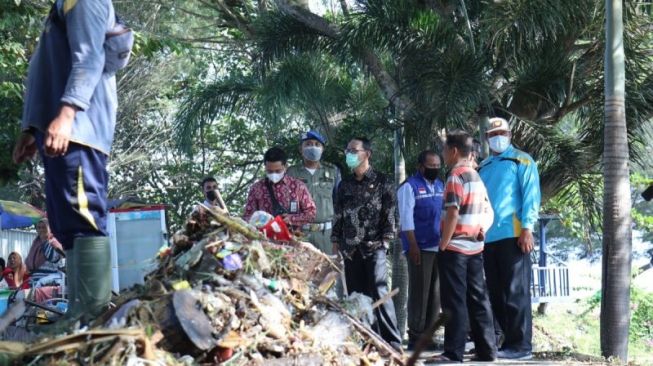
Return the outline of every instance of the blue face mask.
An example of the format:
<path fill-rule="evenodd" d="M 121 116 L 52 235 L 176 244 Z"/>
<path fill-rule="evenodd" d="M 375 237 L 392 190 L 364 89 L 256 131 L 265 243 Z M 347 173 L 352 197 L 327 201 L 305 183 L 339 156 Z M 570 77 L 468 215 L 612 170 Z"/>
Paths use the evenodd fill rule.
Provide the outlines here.
<path fill-rule="evenodd" d="M 323 150 L 321 147 L 313 146 L 308 146 L 303 148 L 303 157 L 310 161 L 320 161 Z"/>
<path fill-rule="evenodd" d="M 489 146 L 491 150 L 499 154 L 504 152 L 510 145 L 510 138 L 506 136 L 497 135 L 499 136 L 494 136 L 490 138 L 489 139 Z"/>
<path fill-rule="evenodd" d="M 351 169 L 354 169 L 360 165 L 361 163 L 357 153 L 347 153 L 346 156 L 346 162 L 347 166 Z"/>

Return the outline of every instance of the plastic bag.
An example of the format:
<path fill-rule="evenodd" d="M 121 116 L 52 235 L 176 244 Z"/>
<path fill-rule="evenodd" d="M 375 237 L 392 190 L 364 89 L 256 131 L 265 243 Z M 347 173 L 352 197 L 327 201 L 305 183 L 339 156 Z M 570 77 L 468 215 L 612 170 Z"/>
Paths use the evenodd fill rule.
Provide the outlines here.
<path fill-rule="evenodd" d="M 252 214 L 252 215 L 249 221 L 249 224 L 259 229 L 263 228 L 264 226 L 274 219 L 274 217 L 270 214 L 264 211 L 257 211 Z"/>
<path fill-rule="evenodd" d="M 373 299 L 361 293 L 354 292 L 344 300 L 345 304 L 345 308 L 349 314 L 353 316 L 369 326 L 374 323 L 374 319 L 375 319 L 372 307 Z"/>
<path fill-rule="evenodd" d="M 323 347 L 337 348 L 345 343 L 348 338 L 351 334 L 351 326 L 349 322 L 342 314 L 330 311 L 326 314 L 316 325 L 309 330 L 309 333 L 312 337 L 317 345 Z"/>

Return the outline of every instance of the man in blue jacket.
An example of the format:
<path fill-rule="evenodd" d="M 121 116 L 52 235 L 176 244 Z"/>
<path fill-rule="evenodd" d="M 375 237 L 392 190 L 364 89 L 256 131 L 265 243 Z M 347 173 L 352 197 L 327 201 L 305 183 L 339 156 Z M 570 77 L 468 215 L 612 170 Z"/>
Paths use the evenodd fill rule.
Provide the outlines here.
<path fill-rule="evenodd" d="M 35 52 L 31 58 L 28 74 L 22 123 L 22 133 L 15 146 L 13 157 L 16 164 L 32 158 L 38 150 L 44 164 L 47 213 L 54 235 L 61 243 L 66 253 L 69 305 L 67 316 L 71 323 L 82 317 L 84 323 L 98 315 L 108 306 L 111 294 L 111 259 L 109 241 L 106 230 L 108 174 L 106 168 L 115 129 L 117 103 L 115 71 L 108 68 L 105 45 L 106 32 L 114 28 L 116 20 L 111 0 L 82 1 L 72 0 L 57 0 L 53 6 Z"/>
<path fill-rule="evenodd" d="M 440 238 L 440 223 L 444 186 L 442 181 L 438 178 L 441 166 L 441 158 L 433 151 L 427 150 L 420 153 L 418 157 L 418 170 L 416 174 L 406 180 L 398 190 L 398 204 L 400 216 L 401 232 L 400 236 L 402 241 L 404 251 L 408 257 L 409 282 L 408 317 L 408 333 L 409 337 L 408 348 L 412 349 L 422 334 L 434 324 L 440 311 L 440 300 L 437 255 Z"/>
<path fill-rule="evenodd" d="M 530 293 L 531 269 L 530 253 L 533 249 L 533 229 L 538 217 L 541 197 L 538 171 L 536 164 L 530 155 L 513 147 L 511 143 L 511 132 L 507 120 L 500 118 L 492 118 L 486 136 L 489 141 L 491 156 L 484 160 L 479 167 L 479 173 L 487 189 L 494 213 L 494 221 L 487 233 L 484 255 L 484 263 L 486 279 L 495 320 L 495 330 L 498 340 L 503 339 L 503 343 L 497 355 L 499 358 L 516 359 L 532 359 L 532 319 Z"/>

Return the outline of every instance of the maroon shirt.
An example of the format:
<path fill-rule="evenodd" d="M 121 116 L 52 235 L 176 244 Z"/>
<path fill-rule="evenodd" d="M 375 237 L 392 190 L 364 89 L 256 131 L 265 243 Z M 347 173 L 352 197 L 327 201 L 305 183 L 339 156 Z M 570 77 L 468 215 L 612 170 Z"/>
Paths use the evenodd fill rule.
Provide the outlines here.
<path fill-rule="evenodd" d="M 316 206 L 307 187 L 301 180 L 285 175 L 282 180 L 273 185 L 273 190 L 277 200 L 288 212 L 288 221 L 295 226 L 300 226 L 314 221 L 316 214 Z M 247 222 L 255 211 L 264 211 L 273 214 L 273 206 L 269 191 L 266 185 L 267 177 L 256 182 L 250 189 L 248 196 L 243 217 Z"/>

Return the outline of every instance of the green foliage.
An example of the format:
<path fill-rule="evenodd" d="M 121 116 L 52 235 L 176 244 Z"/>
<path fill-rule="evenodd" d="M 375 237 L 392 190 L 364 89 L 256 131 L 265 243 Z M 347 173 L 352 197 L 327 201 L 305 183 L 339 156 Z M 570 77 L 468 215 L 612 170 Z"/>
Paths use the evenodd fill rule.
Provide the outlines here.
<path fill-rule="evenodd" d="M 633 207 L 631 211 L 632 220 L 636 228 L 643 233 L 642 239 L 653 243 L 653 203 L 644 201 L 641 197 L 641 193 L 650 185 L 653 184 L 653 179 L 648 177 L 653 176 L 653 172 L 645 170 L 644 171 L 632 173 L 630 181 L 633 192 Z"/>
<path fill-rule="evenodd" d="M 648 292 L 631 285 L 630 296 L 630 306 L 631 314 L 629 336 L 629 340 L 632 344 L 636 344 L 642 347 L 648 352 L 653 351 L 653 292 Z M 601 305 L 601 292 L 599 291 L 586 300 L 586 307 L 583 316 L 587 316 Z"/>
<path fill-rule="evenodd" d="M 563 237 L 572 242 L 574 238 L 579 239 L 585 246 L 586 253 L 600 254 L 601 247 L 595 247 L 593 243 L 600 242 L 601 228 L 601 217 L 595 214 L 601 210 L 603 193 L 602 184 L 602 176 L 597 173 L 580 176 L 574 180 L 570 181 L 557 194 L 547 201 L 542 210 L 547 213 L 556 214 L 561 220 L 562 228 L 554 226 L 548 227 L 550 237 Z M 635 168 L 630 180 L 631 184 L 633 206 L 631 212 L 634 228 L 642 233 L 642 239 L 649 242 L 653 242 L 653 205 L 643 200 L 639 194 L 653 182 L 653 179 L 647 178 L 650 172 L 646 170 Z M 595 208 L 587 212 L 579 209 L 593 204 Z"/>
<path fill-rule="evenodd" d="M 11 161 L 11 154 L 14 141 L 18 135 L 22 111 L 23 91 L 23 81 L 27 74 L 28 60 L 40 31 L 39 27 L 43 16 L 47 13 L 48 1 L 31 1 L 27 2 L 15 1 L 4 1 L 0 9 L 0 114 L 3 120 L 0 129 L 0 144 L 5 147 L 0 153 L 0 184 L 10 184 L 19 178 L 19 168 Z"/>
<path fill-rule="evenodd" d="M 631 292 L 631 320 L 630 333 L 629 337 L 631 342 L 643 342 L 647 344 L 649 351 L 653 351 L 653 293 L 643 291 L 635 288 Z"/>

